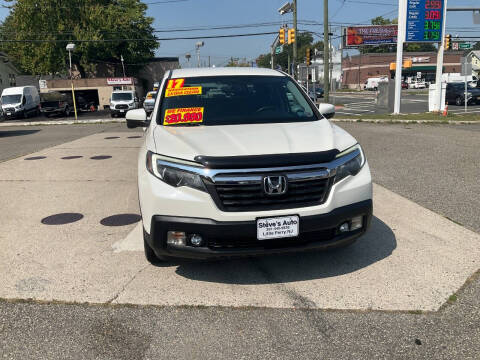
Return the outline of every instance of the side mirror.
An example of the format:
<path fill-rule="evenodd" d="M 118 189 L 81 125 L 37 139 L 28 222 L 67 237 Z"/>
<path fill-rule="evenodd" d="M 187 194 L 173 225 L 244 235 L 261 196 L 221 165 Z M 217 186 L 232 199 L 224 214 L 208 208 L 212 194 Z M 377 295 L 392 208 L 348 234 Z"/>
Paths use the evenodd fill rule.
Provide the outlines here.
<path fill-rule="evenodd" d="M 136 96 L 134 99 L 135 102 L 138 102 L 139 100 L 138 96 L 137 98 Z"/>
<path fill-rule="evenodd" d="M 126 117 L 127 127 L 129 128 L 144 127 L 148 127 L 151 121 L 147 119 L 147 115 L 144 109 L 142 107 L 141 109 L 137 109 L 131 110 L 126 113 Z"/>
<path fill-rule="evenodd" d="M 334 117 L 335 113 L 335 106 L 331 104 L 325 103 L 320 103 L 318 106 L 320 112 L 325 118 L 329 119 Z"/>

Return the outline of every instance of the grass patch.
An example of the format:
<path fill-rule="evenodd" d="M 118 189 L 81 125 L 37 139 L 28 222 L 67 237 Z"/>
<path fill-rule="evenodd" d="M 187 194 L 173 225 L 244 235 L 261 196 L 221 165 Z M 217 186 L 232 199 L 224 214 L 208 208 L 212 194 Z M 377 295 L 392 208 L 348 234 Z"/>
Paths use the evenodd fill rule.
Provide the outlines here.
<path fill-rule="evenodd" d="M 457 300 L 457 295 L 455 294 L 453 294 L 449 296 L 448 301 L 451 304 L 456 302 Z"/>
<path fill-rule="evenodd" d="M 457 114 L 449 113 L 446 117 L 439 114 L 429 113 L 422 113 L 418 114 L 402 114 L 398 115 L 386 114 L 375 114 L 353 115 L 343 114 L 336 116 L 341 119 L 378 120 L 382 120 L 391 121 L 400 120 L 423 121 L 429 121 L 442 123 L 446 123 L 449 121 L 478 121 L 480 124 L 480 114 L 466 113 L 468 114 Z"/>

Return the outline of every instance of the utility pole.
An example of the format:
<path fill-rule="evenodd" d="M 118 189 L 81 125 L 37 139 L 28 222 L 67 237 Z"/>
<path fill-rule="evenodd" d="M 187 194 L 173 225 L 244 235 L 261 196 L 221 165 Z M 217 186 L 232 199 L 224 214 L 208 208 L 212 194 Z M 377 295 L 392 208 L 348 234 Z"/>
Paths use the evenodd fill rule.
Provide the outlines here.
<path fill-rule="evenodd" d="M 327 104 L 329 101 L 329 88 L 330 84 L 329 77 L 329 33 L 328 10 L 328 0 L 324 0 L 324 53 L 323 58 L 324 56 L 324 100 Z"/>
<path fill-rule="evenodd" d="M 292 61 L 293 73 L 293 78 L 298 79 L 296 71 L 297 48 L 297 42 L 296 39 L 293 45 L 293 57 Z M 297 35 L 297 0 L 293 0 L 293 27 L 295 31 L 295 38 Z"/>
<path fill-rule="evenodd" d="M 445 45 L 446 18 L 447 6 L 447 0 L 444 0 L 442 32 L 441 41 L 438 47 L 437 62 L 435 87 L 435 99 L 434 103 L 433 112 L 440 112 L 442 107 L 442 81 L 443 65 L 443 61 Z"/>
<path fill-rule="evenodd" d="M 394 108 L 394 114 L 400 114 L 401 100 L 401 89 L 402 77 L 403 55 L 403 46 L 406 36 L 407 0 L 400 0 L 399 5 L 398 26 L 397 45 L 396 62 L 395 85 Z"/>

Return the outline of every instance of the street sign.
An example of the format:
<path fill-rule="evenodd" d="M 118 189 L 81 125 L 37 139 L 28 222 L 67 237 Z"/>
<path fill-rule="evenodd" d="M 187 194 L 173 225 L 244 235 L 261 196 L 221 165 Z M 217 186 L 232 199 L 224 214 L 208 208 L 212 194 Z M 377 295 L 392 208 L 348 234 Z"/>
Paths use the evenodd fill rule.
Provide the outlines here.
<path fill-rule="evenodd" d="M 453 44 L 452 42 L 452 50 L 459 50 L 459 44 L 458 42 L 454 42 Z"/>
<path fill-rule="evenodd" d="M 442 42 L 442 29 L 444 9 L 444 0 L 407 0 L 406 41 L 407 42 Z"/>
<path fill-rule="evenodd" d="M 277 55 L 283 52 L 283 45 L 279 46 L 278 45 L 275 49 L 275 54 L 277 54 Z"/>
<path fill-rule="evenodd" d="M 471 48 L 471 44 L 469 43 L 460 43 L 459 46 L 460 49 L 469 49 Z"/>

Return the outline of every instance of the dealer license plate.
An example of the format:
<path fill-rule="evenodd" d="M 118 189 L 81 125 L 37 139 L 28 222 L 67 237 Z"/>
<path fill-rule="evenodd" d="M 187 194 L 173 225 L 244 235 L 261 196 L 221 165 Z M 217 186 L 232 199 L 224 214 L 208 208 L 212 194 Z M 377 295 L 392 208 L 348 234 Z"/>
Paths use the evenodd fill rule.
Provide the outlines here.
<path fill-rule="evenodd" d="M 126 111 L 124 110 L 120 110 L 121 113 L 124 113 Z"/>
<path fill-rule="evenodd" d="M 276 239 L 279 238 L 294 237 L 298 236 L 299 232 L 299 216 L 286 216 L 282 217 L 277 217 L 269 218 L 257 219 L 257 239 L 260 240 Z"/>
<path fill-rule="evenodd" d="M 5 113 L 8 115 L 6 116 L 11 116 L 13 114 L 9 112 Z"/>

